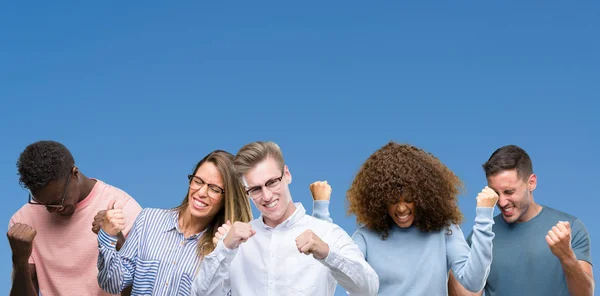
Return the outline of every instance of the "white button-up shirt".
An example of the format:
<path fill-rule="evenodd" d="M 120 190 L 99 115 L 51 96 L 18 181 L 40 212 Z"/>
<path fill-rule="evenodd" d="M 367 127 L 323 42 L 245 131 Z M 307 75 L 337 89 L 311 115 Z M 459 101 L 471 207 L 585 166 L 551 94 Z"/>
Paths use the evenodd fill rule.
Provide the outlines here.
<path fill-rule="evenodd" d="M 288 296 L 301 295 L 322 296 L 333 295 L 338 283 L 351 295 L 377 295 L 379 284 L 378 276 L 365 260 L 364 256 L 348 234 L 340 226 L 307 215 L 301 203 L 296 203 L 296 210 L 292 216 L 274 228 L 266 225 L 261 217 L 250 222 L 256 234 L 234 250 L 227 249 L 221 240 L 214 251 L 203 259 L 199 273 L 193 284 L 193 295 L 261 295 L 284 295 Z M 325 259 L 319 260 L 299 252 L 295 241 L 298 236 L 309 229 L 329 245 L 329 254 Z"/>

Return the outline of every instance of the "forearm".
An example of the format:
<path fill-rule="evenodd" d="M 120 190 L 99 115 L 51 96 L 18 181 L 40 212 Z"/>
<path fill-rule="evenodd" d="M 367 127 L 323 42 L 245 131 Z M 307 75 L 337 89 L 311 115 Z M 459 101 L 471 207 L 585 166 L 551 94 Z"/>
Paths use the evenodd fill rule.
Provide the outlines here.
<path fill-rule="evenodd" d="M 231 250 L 225 248 L 223 242 L 220 241 L 214 251 L 203 259 L 201 263 L 198 275 L 194 281 L 192 288 L 192 295 L 225 295 L 229 292 L 231 288 L 229 284 L 229 271 L 231 263 L 237 253 L 237 249 Z"/>
<path fill-rule="evenodd" d="M 134 269 L 130 266 L 126 266 L 117 250 L 116 251 L 117 238 L 112 237 L 101 231 L 98 236 L 99 244 L 98 269 L 98 285 L 105 291 L 114 294 L 119 293 L 124 287 L 132 284 Z"/>
<path fill-rule="evenodd" d="M 23 262 L 13 262 L 13 280 L 11 289 L 10 296 L 34 296 L 38 295 L 37 291 L 33 282 L 31 274 L 29 262 L 25 261 Z"/>
<path fill-rule="evenodd" d="M 475 210 L 477 214 L 473 231 L 471 247 L 468 250 L 468 254 L 466 258 L 456 254 L 460 254 L 464 252 L 464 239 L 453 239 L 448 242 L 447 247 L 448 257 L 457 259 L 451 259 L 452 264 L 451 268 L 457 281 L 467 290 L 471 292 L 477 292 L 483 289 L 488 275 L 492 259 L 493 239 L 495 235 L 492 231 L 493 221 L 493 208 L 487 208 L 479 207 Z"/>
<path fill-rule="evenodd" d="M 331 249 L 329 254 L 325 259 L 320 261 L 330 269 L 334 277 L 343 288 L 347 291 L 349 295 L 377 295 L 379 284 L 379 278 L 375 272 L 368 263 L 358 259 L 358 254 L 355 256 L 344 256 L 341 252 Z"/>
<path fill-rule="evenodd" d="M 569 291 L 572 296 L 592 296 L 594 291 L 594 281 L 593 277 L 586 273 L 577 259 L 573 253 L 573 256 L 561 260 L 561 264 L 565 275 L 568 288 Z"/>

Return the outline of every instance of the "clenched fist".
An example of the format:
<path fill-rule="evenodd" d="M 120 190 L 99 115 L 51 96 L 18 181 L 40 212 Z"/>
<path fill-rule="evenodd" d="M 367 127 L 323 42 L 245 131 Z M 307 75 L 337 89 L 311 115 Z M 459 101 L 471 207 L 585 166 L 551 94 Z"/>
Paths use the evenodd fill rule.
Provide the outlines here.
<path fill-rule="evenodd" d="M 121 208 L 114 208 L 115 200 L 112 200 L 108 205 L 107 209 L 104 216 L 101 228 L 106 233 L 111 236 L 116 236 L 120 231 L 124 230 L 126 221 Z"/>
<path fill-rule="evenodd" d="M 498 194 L 492 189 L 487 186 L 476 196 L 477 202 L 477 207 L 482 207 L 491 208 L 495 207 L 496 204 L 499 198 Z"/>
<path fill-rule="evenodd" d="M 35 229 L 25 224 L 20 223 L 16 223 L 8 230 L 7 235 L 9 242 L 13 255 L 13 261 L 20 261 L 23 263 L 27 263 L 32 252 L 32 243 L 37 233 Z"/>
<path fill-rule="evenodd" d="M 329 246 L 324 242 L 315 234 L 311 230 L 307 230 L 296 238 L 296 244 L 299 252 L 306 254 L 306 255 L 313 254 L 313 257 L 317 259 L 323 259 L 327 257 L 329 253 Z"/>
<path fill-rule="evenodd" d="M 212 240 L 215 246 L 216 246 L 218 242 L 221 238 L 225 237 L 228 232 L 231 228 L 231 224 L 229 220 L 227 222 L 218 228 L 216 233 Z"/>
<path fill-rule="evenodd" d="M 314 201 L 315 200 L 330 200 L 330 197 L 332 190 L 331 186 L 326 182 L 328 181 L 317 181 L 311 184 L 310 185 L 310 190 Z"/>
<path fill-rule="evenodd" d="M 251 228 L 251 224 L 237 221 L 232 225 L 230 230 L 227 233 L 227 235 L 223 241 L 225 246 L 229 249 L 234 249 L 238 248 L 241 243 L 245 242 L 257 232 Z"/>
<path fill-rule="evenodd" d="M 546 236 L 546 240 L 552 253 L 560 260 L 562 260 L 574 256 L 571 244 L 571 230 L 569 222 L 559 221 L 552 229 L 548 231 L 548 235 Z"/>

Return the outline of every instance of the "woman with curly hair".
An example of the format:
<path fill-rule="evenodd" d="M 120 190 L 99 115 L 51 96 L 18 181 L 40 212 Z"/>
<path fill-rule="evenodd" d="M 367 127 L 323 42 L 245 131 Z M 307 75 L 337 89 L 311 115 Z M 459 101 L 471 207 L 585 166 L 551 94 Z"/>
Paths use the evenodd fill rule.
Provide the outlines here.
<path fill-rule="evenodd" d="M 377 272 L 380 282 L 379 295 L 448 295 L 448 273 L 450 268 L 459 282 L 470 291 L 477 292 L 484 287 L 492 260 L 493 210 L 499 196 L 487 186 L 477 196 L 476 215 L 471 248 L 467 243 L 459 226 L 463 217 L 458 207 L 458 196 L 462 187 L 460 179 L 436 157 L 414 146 L 390 142 L 371 155 L 361 167 L 347 193 L 350 214 L 355 214 L 361 226 L 352 237 L 362 251 L 367 261 Z"/>

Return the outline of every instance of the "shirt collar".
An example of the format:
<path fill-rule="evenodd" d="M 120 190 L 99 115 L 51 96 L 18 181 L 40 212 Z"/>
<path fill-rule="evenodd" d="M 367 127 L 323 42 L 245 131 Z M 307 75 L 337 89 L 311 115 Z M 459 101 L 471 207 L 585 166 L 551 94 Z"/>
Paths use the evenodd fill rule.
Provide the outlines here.
<path fill-rule="evenodd" d="M 281 223 L 275 227 L 274 228 L 291 228 L 293 226 L 304 217 L 306 211 L 302 204 L 303 203 L 298 202 L 294 204 L 296 208 L 296 209 L 293 214 Z M 259 219 L 259 220 L 263 227 L 267 229 L 273 229 L 273 228 L 265 224 L 264 221 L 262 214 L 261 215 Z"/>
<path fill-rule="evenodd" d="M 174 230 L 175 230 L 180 233 L 184 233 L 180 230 L 178 221 L 179 219 L 179 211 L 175 210 L 173 210 L 167 218 L 166 221 L 161 230 L 164 232 L 168 232 Z M 200 237 L 206 230 L 206 229 L 198 233 L 193 235 L 186 239 L 195 239 Z"/>

